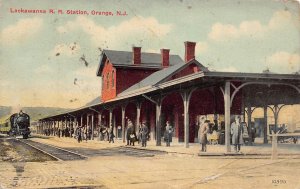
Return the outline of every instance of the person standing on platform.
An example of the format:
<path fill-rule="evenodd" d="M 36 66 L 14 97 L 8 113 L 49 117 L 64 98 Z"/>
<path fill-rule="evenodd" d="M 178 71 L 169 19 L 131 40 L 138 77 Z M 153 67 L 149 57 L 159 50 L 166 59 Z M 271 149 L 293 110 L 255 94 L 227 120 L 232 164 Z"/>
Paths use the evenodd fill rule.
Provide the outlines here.
<path fill-rule="evenodd" d="M 252 143 L 252 139 L 250 137 L 248 131 L 249 130 L 246 122 L 241 122 L 240 124 L 242 128 L 243 132 L 242 134 L 243 140 L 243 144 L 247 145 L 245 144 L 250 145 Z"/>
<path fill-rule="evenodd" d="M 88 139 L 91 140 L 92 138 L 92 134 L 93 134 L 91 126 L 89 126 L 88 129 Z"/>
<path fill-rule="evenodd" d="M 201 145 L 201 152 L 206 152 L 207 150 L 207 134 L 209 131 L 209 120 L 204 120 L 204 118 L 200 124 L 200 126 L 198 134 L 199 142 Z"/>
<path fill-rule="evenodd" d="M 105 140 L 106 128 L 104 125 L 101 125 L 99 130 L 100 134 L 99 133 L 100 137 L 100 141 L 104 141 Z"/>
<path fill-rule="evenodd" d="M 79 127 L 77 129 L 77 137 L 78 143 L 82 142 L 82 129 L 83 128 Z"/>
<path fill-rule="evenodd" d="M 128 120 L 127 123 L 126 135 L 127 145 L 130 145 L 131 144 L 130 139 L 131 141 L 130 135 L 131 135 L 133 130 L 131 120 Z"/>
<path fill-rule="evenodd" d="M 84 141 L 85 139 L 87 143 L 87 127 L 85 124 L 84 127 L 82 129 L 82 137 Z"/>
<path fill-rule="evenodd" d="M 114 143 L 114 138 L 115 136 L 113 132 L 113 128 L 111 125 L 108 131 L 109 137 L 109 143 L 112 143 L 110 142 Z"/>
<path fill-rule="evenodd" d="M 254 124 L 250 123 L 251 134 L 250 139 L 251 137 L 251 143 L 253 144 L 255 140 L 256 133 L 256 129 Z"/>
<path fill-rule="evenodd" d="M 147 143 L 147 141 L 148 131 L 149 131 L 147 126 L 146 126 L 145 122 L 143 122 L 141 128 L 141 137 L 142 147 L 146 147 Z"/>
<path fill-rule="evenodd" d="M 69 135 L 72 139 L 74 131 L 74 127 L 72 126 L 70 129 L 70 135 Z"/>
<path fill-rule="evenodd" d="M 164 136 L 164 139 L 166 143 L 166 146 L 169 147 L 171 142 L 172 142 L 173 127 L 171 126 L 169 120 L 168 122 L 167 120 L 166 125 Z"/>
<path fill-rule="evenodd" d="M 204 116 L 200 116 L 200 119 L 198 125 L 199 125 L 198 128 L 198 134 L 197 132 L 198 136 L 198 141 L 200 145 L 201 143 L 200 141 L 201 139 L 200 129 L 201 127 L 204 123 L 206 118 Z"/>
<path fill-rule="evenodd" d="M 234 121 L 231 125 L 232 144 L 234 145 L 234 149 L 236 153 L 240 151 L 241 147 L 241 146 L 243 143 L 243 127 L 241 125 L 241 118 L 240 116 L 236 116 L 235 119 L 235 123 Z"/>
<path fill-rule="evenodd" d="M 141 142 L 142 138 L 141 139 L 142 135 L 142 126 L 140 123 L 138 132 L 137 137 L 138 135 L 138 144 Z"/>
<path fill-rule="evenodd" d="M 58 132 L 58 136 L 60 139 L 61 135 L 61 129 L 59 127 Z"/>
<path fill-rule="evenodd" d="M 131 120 L 128 120 L 128 126 L 126 136 L 127 141 L 127 145 L 131 145 L 131 143 L 134 147 L 134 143 L 137 139 L 134 129 L 133 122 L 132 124 Z"/>
<path fill-rule="evenodd" d="M 102 136 L 101 129 L 101 125 L 99 125 L 98 128 L 98 140 L 101 141 L 101 134 Z"/>

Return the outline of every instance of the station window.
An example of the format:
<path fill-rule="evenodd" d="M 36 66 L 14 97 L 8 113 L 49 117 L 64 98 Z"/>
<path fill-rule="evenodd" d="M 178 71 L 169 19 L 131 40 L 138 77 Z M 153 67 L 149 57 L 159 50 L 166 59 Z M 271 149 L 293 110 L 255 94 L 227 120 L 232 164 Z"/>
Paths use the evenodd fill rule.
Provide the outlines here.
<path fill-rule="evenodd" d="M 105 87 L 105 76 L 103 74 L 102 79 L 102 89 L 106 88 Z"/>
<path fill-rule="evenodd" d="M 109 73 L 107 73 L 106 81 L 107 85 L 107 87 L 105 88 L 109 89 Z"/>
<path fill-rule="evenodd" d="M 112 79 L 112 88 L 114 88 L 115 76 L 114 69 L 112 72 L 112 77 L 111 75 Z"/>

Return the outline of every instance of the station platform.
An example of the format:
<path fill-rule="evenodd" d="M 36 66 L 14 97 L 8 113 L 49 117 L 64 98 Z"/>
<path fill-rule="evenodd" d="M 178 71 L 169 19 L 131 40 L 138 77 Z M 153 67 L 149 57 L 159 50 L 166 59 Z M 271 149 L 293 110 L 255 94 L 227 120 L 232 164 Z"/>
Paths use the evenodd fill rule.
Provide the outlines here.
<path fill-rule="evenodd" d="M 114 143 L 110 143 L 107 141 L 100 141 L 96 138 L 92 140 L 83 141 L 79 144 L 75 138 L 61 137 L 61 138 L 54 136 L 34 135 L 29 139 L 36 141 L 45 143 L 61 147 L 69 148 L 80 147 L 94 149 L 99 149 L 115 147 L 124 146 L 122 147 L 133 148 L 143 150 L 150 150 L 167 152 L 169 154 L 185 155 L 194 156 L 259 156 L 270 157 L 272 148 L 271 144 L 255 144 L 251 146 L 241 145 L 241 151 L 238 153 L 233 152 L 233 145 L 231 148 L 231 152 L 226 152 L 226 147 L 223 145 L 207 145 L 207 152 L 200 152 L 201 145 L 197 143 L 189 143 L 189 147 L 187 149 L 184 145 L 184 143 L 172 142 L 170 147 L 167 147 L 163 141 L 160 146 L 156 146 L 156 141 L 147 141 L 147 147 L 142 147 L 141 143 L 135 142 L 135 146 L 128 146 L 120 139 L 116 139 Z M 300 144 L 282 144 L 278 143 L 278 154 L 280 155 L 289 156 L 300 155 Z"/>

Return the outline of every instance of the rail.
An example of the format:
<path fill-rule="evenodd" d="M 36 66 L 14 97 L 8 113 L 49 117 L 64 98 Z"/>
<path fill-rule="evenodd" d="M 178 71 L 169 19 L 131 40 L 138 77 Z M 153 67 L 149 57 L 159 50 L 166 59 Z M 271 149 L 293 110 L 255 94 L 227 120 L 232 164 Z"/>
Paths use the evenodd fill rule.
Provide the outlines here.
<path fill-rule="evenodd" d="M 29 140 L 23 141 L 25 140 L 19 140 L 26 144 L 41 151 L 46 154 L 51 156 L 60 161 L 73 160 L 80 160 L 85 159 L 88 157 L 81 154 L 74 152 L 61 148 L 51 145 L 37 142 Z"/>

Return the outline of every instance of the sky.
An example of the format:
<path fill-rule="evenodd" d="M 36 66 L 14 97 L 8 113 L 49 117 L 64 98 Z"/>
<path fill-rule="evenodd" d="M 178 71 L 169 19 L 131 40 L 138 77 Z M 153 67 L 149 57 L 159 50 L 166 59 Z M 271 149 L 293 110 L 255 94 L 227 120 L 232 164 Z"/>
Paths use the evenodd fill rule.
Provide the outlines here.
<path fill-rule="evenodd" d="M 196 41 L 196 59 L 211 70 L 216 71 L 241 72 L 256 72 L 260 73 L 268 69 L 272 72 L 279 73 L 294 73 L 300 71 L 300 7 L 298 1 L 278 0 L 155 0 L 150 1 L 146 0 L 71 0 L 0 0 L 0 106 L 27 106 L 77 108 L 101 95 L 101 78 L 96 76 L 96 72 L 101 56 L 101 51 L 105 49 L 131 51 L 133 46 L 141 46 L 143 52 L 155 52 L 159 53 L 161 48 L 169 48 L 171 54 L 177 54 L 184 59 L 184 41 Z M 21 9 L 33 10 L 31 9 L 46 10 L 46 13 L 17 13 Z M 97 11 L 112 12 L 114 16 L 92 15 L 92 10 Z M 90 15 L 72 14 L 67 14 L 67 10 L 80 11 L 86 11 Z M 125 16 L 117 16 L 116 11 L 126 12 Z M 50 14 L 49 9 L 53 9 L 56 14 Z M 59 14 L 57 10 L 62 10 L 64 14 Z"/>

